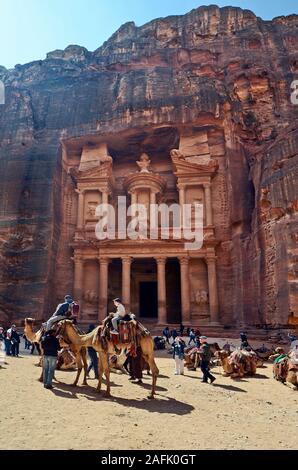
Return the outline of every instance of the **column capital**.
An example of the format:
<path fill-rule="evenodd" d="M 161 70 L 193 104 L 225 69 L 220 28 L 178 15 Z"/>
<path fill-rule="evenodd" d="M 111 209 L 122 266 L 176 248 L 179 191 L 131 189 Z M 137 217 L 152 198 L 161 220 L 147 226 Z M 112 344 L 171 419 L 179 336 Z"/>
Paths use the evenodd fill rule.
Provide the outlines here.
<path fill-rule="evenodd" d="M 187 185 L 186 183 L 178 183 L 177 186 L 178 190 L 185 190 L 185 189 Z"/>
<path fill-rule="evenodd" d="M 98 257 L 100 264 L 109 264 L 110 260 L 110 258 L 106 256 L 100 256 Z"/>
<path fill-rule="evenodd" d="M 210 188 L 211 186 L 211 182 L 205 182 L 204 184 L 203 182 L 203 187 L 206 188 Z"/>
<path fill-rule="evenodd" d="M 191 259 L 187 256 L 182 256 L 178 258 L 181 265 L 188 265 L 190 260 Z"/>
<path fill-rule="evenodd" d="M 85 193 L 86 189 L 84 188 L 75 188 L 75 192 L 80 195 L 83 195 Z"/>
<path fill-rule="evenodd" d="M 73 255 L 75 256 L 71 257 L 71 260 L 75 263 L 80 263 L 84 261 L 84 259 L 83 255 Z"/>
<path fill-rule="evenodd" d="M 212 265 L 210 264 L 215 264 L 216 262 L 216 258 L 215 256 L 209 257 L 207 256 L 205 259 L 206 263 Z"/>
<path fill-rule="evenodd" d="M 121 256 L 122 264 L 131 264 L 133 260 L 133 257 L 129 256 L 123 256 L 122 258 Z"/>
<path fill-rule="evenodd" d="M 167 257 L 159 256 L 161 257 L 155 257 L 155 259 L 158 265 L 165 265 L 167 261 Z"/>

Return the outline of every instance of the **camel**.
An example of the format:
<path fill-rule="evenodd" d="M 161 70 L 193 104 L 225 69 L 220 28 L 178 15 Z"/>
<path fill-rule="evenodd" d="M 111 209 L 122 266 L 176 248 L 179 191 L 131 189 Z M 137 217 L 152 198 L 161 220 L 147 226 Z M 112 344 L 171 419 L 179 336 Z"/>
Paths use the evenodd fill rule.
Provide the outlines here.
<path fill-rule="evenodd" d="M 253 375 L 256 373 L 257 363 L 257 358 L 256 354 L 251 351 L 249 352 L 241 350 L 234 350 L 230 356 L 226 350 L 216 351 L 216 357 L 219 358 L 224 372 L 223 375 L 225 376 L 229 376 L 232 378 L 240 377 L 244 377 L 244 375 Z"/>
<path fill-rule="evenodd" d="M 200 363 L 200 354 L 197 347 L 188 347 L 185 351 L 185 366 L 186 366 L 188 370 L 196 370 Z M 214 357 L 216 352 L 220 350 L 220 348 L 217 342 L 209 344 L 210 349 L 212 356 L 213 357 Z"/>
<path fill-rule="evenodd" d="M 277 363 L 275 362 L 273 365 L 273 375 L 276 380 L 280 381 L 285 384 L 296 389 L 298 388 L 298 366 L 297 359 L 293 353 L 289 352 L 286 356 Z"/>
<path fill-rule="evenodd" d="M 31 318 L 25 318 L 25 323 L 24 332 L 28 340 L 32 342 L 38 343 L 42 351 L 41 342 L 41 338 L 44 331 L 42 327 L 36 332 L 33 331 L 33 327 L 35 319 Z M 86 349 L 82 348 L 82 349 L 78 355 L 76 355 L 75 351 L 70 348 L 72 353 L 75 354 L 75 358 L 76 364 L 80 366 L 80 373 L 82 368 L 82 362 L 84 367 L 84 377 L 83 384 L 87 386 L 87 354 Z M 64 344 L 60 340 L 60 344 L 62 348 L 69 347 L 69 344 Z M 39 381 L 43 382 L 43 370 L 40 377 Z M 40 364 L 42 367 L 42 358 Z M 58 364 L 59 366 L 59 361 Z M 55 377 L 54 378 L 56 381 Z"/>
<path fill-rule="evenodd" d="M 110 376 L 109 355 L 115 355 L 115 347 L 111 341 L 101 336 L 104 327 L 101 325 L 96 328 L 90 333 L 83 335 L 79 334 L 73 323 L 69 320 L 63 320 L 61 324 L 59 335 L 62 337 L 63 341 L 71 345 L 72 350 L 78 359 L 82 348 L 92 347 L 97 351 L 99 360 L 98 362 L 99 378 L 97 388 L 98 394 L 101 391 L 102 379 L 104 373 L 106 380 L 106 388 L 105 397 L 111 397 Z M 153 399 L 156 392 L 156 384 L 159 371 L 154 360 L 154 343 L 151 335 L 140 336 L 140 346 L 142 350 L 142 355 L 149 365 L 152 373 L 152 383 L 151 392 L 148 398 Z M 73 385 L 77 385 L 82 368 L 79 362 L 77 364 L 78 368 L 77 375 Z M 117 344 L 117 349 L 122 350 L 126 348 L 129 349 L 133 344 Z"/>

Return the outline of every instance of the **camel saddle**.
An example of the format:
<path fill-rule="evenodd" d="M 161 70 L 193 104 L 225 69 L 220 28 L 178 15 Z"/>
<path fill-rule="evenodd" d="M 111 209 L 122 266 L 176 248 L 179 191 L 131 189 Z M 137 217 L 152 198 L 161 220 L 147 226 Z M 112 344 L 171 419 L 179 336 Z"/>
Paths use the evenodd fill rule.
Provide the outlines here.
<path fill-rule="evenodd" d="M 149 331 L 138 321 L 133 318 L 128 314 L 119 321 L 118 326 L 118 334 L 112 334 L 113 327 L 112 322 L 113 314 L 111 314 L 103 321 L 103 328 L 101 332 L 101 338 L 104 345 L 104 340 L 109 340 L 113 342 L 114 346 L 116 346 L 120 344 L 125 345 L 131 344 L 133 346 L 132 349 L 135 350 L 139 344 L 140 337 L 150 335 Z"/>

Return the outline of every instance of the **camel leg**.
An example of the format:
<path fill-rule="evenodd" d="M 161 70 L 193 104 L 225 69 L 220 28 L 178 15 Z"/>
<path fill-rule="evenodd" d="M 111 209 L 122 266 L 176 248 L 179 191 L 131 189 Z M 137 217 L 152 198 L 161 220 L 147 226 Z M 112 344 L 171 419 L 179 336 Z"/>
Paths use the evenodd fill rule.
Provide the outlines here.
<path fill-rule="evenodd" d="M 155 362 L 153 353 L 151 354 L 143 354 L 144 359 L 149 363 L 150 369 L 152 373 L 152 384 L 151 393 L 148 397 L 149 399 L 153 399 L 156 392 L 156 387 L 157 377 L 159 373 L 159 370 Z"/>
<path fill-rule="evenodd" d="M 85 348 L 82 348 L 81 353 L 82 360 L 83 362 L 84 370 L 84 374 L 83 385 L 88 385 L 87 380 L 87 371 L 88 367 L 87 360 L 87 352 Z"/>
<path fill-rule="evenodd" d="M 106 380 L 106 386 L 107 388 L 105 393 L 105 397 L 111 397 L 110 384 L 110 369 L 108 360 L 108 356 L 106 353 L 102 352 L 98 354 L 100 354 L 101 358 L 102 365 Z"/>
<path fill-rule="evenodd" d="M 98 353 L 98 373 L 99 375 L 97 387 L 96 389 L 97 393 L 100 393 L 101 391 L 102 380 L 103 372 L 103 367 L 100 353 Z"/>
<path fill-rule="evenodd" d="M 108 355 L 104 352 L 98 352 L 98 366 L 99 378 L 97 388 L 96 390 L 99 394 L 101 390 L 102 378 L 104 372 L 106 379 L 106 384 L 107 388 L 105 394 L 106 398 L 111 396 L 110 389 L 110 370 L 108 360 Z"/>
<path fill-rule="evenodd" d="M 74 355 L 75 353 L 77 368 L 77 374 L 74 383 L 73 382 L 72 386 L 77 386 L 78 381 L 82 370 L 82 358 L 80 352 L 75 352 Z"/>

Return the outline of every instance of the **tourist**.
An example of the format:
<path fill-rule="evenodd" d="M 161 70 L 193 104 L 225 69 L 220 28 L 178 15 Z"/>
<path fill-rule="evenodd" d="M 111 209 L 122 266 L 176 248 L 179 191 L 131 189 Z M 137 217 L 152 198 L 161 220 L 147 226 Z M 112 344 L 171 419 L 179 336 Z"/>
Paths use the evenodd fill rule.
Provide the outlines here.
<path fill-rule="evenodd" d="M 52 329 L 45 333 L 45 334 L 42 338 L 41 343 L 43 350 L 43 381 L 45 389 L 53 389 L 52 380 L 53 380 L 58 356 L 58 352 L 61 348 L 58 339 L 54 335 L 55 331 Z"/>
<path fill-rule="evenodd" d="M 190 327 L 187 327 L 186 334 L 187 337 L 189 337 L 190 329 Z"/>
<path fill-rule="evenodd" d="M 179 336 L 177 336 L 174 341 L 172 346 L 173 348 L 173 358 L 175 361 L 175 375 L 184 375 L 184 355 L 185 343 L 183 339 Z"/>
<path fill-rule="evenodd" d="M 90 364 L 88 366 L 87 372 L 88 376 L 89 374 L 92 368 L 93 370 L 95 375 L 95 379 L 99 379 L 98 364 L 98 358 L 97 353 L 94 348 L 90 347 L 87 348 L 90 360 Z M 94 324 L 90 324 L 88 329 L 87 334 L 91 333 L 95 328 L 95 326 Z"/>
<path fill-rule="evenodd" d="M 116 297 L 113 301 L 116 308 L 117 309 L 115 313 L 114 312 L 114 316 L 112 319 L 113 330 L 112 331 L 113 334 L 119 334 L 118 329 L 118 322 L 123 319 L 126 315 L 126 313 L 124 305 L 122 303 L 121 299 L 117 298 Z"/>
<path fill-rule="evenodd" d="M 184 333 L 185 326 L 184 328 L 184 326 L 181 322 L 179 332 L 180 332 L 180 336 L 182 337 Z"/>
<path fill-rule="evenodd" d="M 167 325 L 164 329 L 162 334 L 166 341 L 166 343 L 170 344 L 169 337 L 170 339 L 170 333 L 169 328 Z"/>
<path fill-rule="evenodd" d="M 19 356 L 19 352 L 20 336 L 17 332 L 16 327 L 16 325 L 12 325 L 7 331 L 7 337 L 9 338 L 11 345 L 11 355 L 15 357 L 17 357 Z"/>
<path fill-rule="evenodd" d="M 7 330 L 4 329 L 3 332 L 5 345 L 5 349 L 6 355 L 10 356 L 11 354 L 11 342 L 7 334 Z"/>
<path fill-rule="evenodd" d="M 195 344 L 196 335 L 194 329 L 191 329 L 189 333 L 189 339 L 188 346 L 190 346 L 192 342 Z"/>
<path fill-rule="evenodd" d="M 173 329 L 171 333 L 171 336 L 173 340 L 172 344 L 173 344 L 175 340 L 178 336 L 178 334 L 176 330 L 177 329 Z"/>
<path fill-rule="evenodd" d="M 134 381 L 138 384 L 142 384 L 142 377 L 143 379 L 142 370 L 142 350 L 140 346 L 137 346 L 135 354 L 130 353 L 129 351 L 128 358 L 128 368 L 130 376 L 129 380 Z"/>
<path fill-rule="evenodd" d="M 240 348 L 241 350 L 246 348 L 249 347 L 247 336 L 245 332 L 241 332 L 240 335 L 240 339 L 241 343 Z"/>
<path fill-rule="evenodd" d="M 5 335 L 4 328 L 2 327 L 0 327 L 0 341 L 4 343 L 5 341 Z"/>
<path fill-rule="evenodd" d="M 210 367 L 211 354 L 210 347 L 207 341 L 207 337 L 205 336 L 201 336 L 200 339 L 200 343 L 201 345 L 199 351 L 201 358 L 201 370 L 203 374 L 202 384 L 203 383 L 208 383 L 208 379 L 209 379 L 211 384 L 217 379 L 212 375 L 211 375 L 209 371 Z"/>
<path fill-rule="evenodd" d="M 71 312 L 71 304 L 73 304 L 73 301 L 72 296 L 68 295 L 67 294 L 64 298 L 64 302 L 59 304 L 58 305 L 55 312 L 54 313 L 45 324 L 44 322 L 43 326 L 44 326 L 46 331 L 49 331 L 55 323 L 61 320 L 66 319 L 68 318 Z"/>

